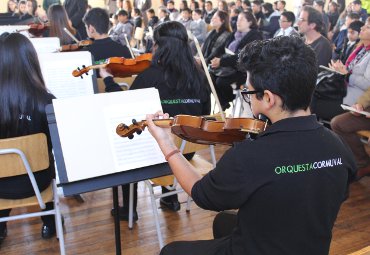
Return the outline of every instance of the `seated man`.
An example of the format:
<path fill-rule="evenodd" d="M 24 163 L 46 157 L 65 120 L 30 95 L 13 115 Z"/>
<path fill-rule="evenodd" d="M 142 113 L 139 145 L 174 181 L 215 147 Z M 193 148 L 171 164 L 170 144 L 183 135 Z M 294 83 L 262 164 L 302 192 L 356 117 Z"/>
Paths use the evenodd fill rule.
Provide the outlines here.
<path fill-rule="evenodd" d="M 332 229 L 340 207 L 348 192 L 348 183 L 354 178 L 356 167 L 352 153 L 338 137 L 316 121 L 316 117 L 310 114 L 309 106 L 316 82 L 317 72 L 315 52 L 298 37 L 278 37 L 265 41 L 256 41 L 248 44 L 240 55 L 240 67 L 247 72 L 247 90 L 242 93 L 245 100 L 251 105 L 254 115 L 265 114 L 273 124 L 253 140 L 247 139 L 234 145 L 219 161 L 216 168 L 203 177 L 199 176 L 173 143 L 168 130 L 156 126 L 151 119 L 163 117 L 167 118 L 168 114 L 159 113 L 147 115 L 148 128 L 158 143 L 172 170 L 181 185 L 200 207 L 210 210 L 221 211 L 232 209 L 239 209 L 238 213 L 226 218 L 217 217 L 214 226 L 216 240 L 186 241 L 170 243 L 162 249 L 161 255 L 174 254 L 178 255 L 247 254 L 310 254 L 321 255 L 328 254 L 332 235 Z M 236 227 L 229 233 L 222 228 L 231 229 L 232 223 Z"/>

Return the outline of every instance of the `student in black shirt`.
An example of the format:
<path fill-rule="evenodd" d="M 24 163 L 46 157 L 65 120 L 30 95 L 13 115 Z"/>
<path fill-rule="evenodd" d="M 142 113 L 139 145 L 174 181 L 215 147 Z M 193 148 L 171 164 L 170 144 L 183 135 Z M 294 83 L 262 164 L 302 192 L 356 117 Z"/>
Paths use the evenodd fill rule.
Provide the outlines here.
<path fill-rule="evenodd" d="M 93 55 L 95 62 L 103 61 L 111 57 L 118 57 L 131 58 L 129 50 L 126 46 L 120 44 L 114 41 L 108 36 L 109 22 L 109 16 L 106 10 L 99 8 L 93 8 L 84 16 L 83 21 L 86 26 L 86 30 L 90 38 L 94 39 L 94 41 L 91 45 L 87 47 L 87 50 Z"/>
<path fill-rule="evenodd" d="M 215 169 L 203 177 L 199 176 L 188 161 L 183 158 L 171 140 L 166 129 L 155 126 L 152 119 L 162 116 L 167 119 L 167 114 L 158 113 L 147 115 L 148 129 L 157 141 L 173 172 L 184 189 L 201 208 L 217 211 L 239 209 L 237 213 L 220 213 L 214 221 L 214 240 L 173 242 L 162 248 L 161 255 L 174 254 L 178 255 L 247 254 L 310 254 L 321 255 L 328 254 L 332 233 L 332 229 L 341 204 L 346 197 L 349 183 L 354 177 L 357 168 L 352 153 L 335 134 L 318 123 L 314 115 L 310 114 L 309 106 L 317 78 L 317 70 L 315 52 L 298 37 L 279 37 L 264 41 L 256 41 L 247 45 L 240 55 L 240 65 L 247 73 L 247 90 L 241 93 L 250 105 L 254 115 L 265 114 L 273 123 L 253 140 L 247 139 L 234 145 L 219 161 Z"/>
<path fill-rule="evenodd" d="M 163 110 L 169 113 L 172 117 L 179 114 L 196 115 L 209 115 L 211 107 L 209 87 L 204 74 L 195 62 L 188 44 L 188 36 L 185 27 L 179 22 L 170 21 L 160 24 L 154 31 L 153 37 L 154 45 L 154 50 L 152 63 L 150 67 L 140 74 L 136 78 L 130 89 L 138 89 L 154 87 L 158 89 Z M 106 72 L 107 70 L 102 69 L 101 74 L 106 85 L 106 92 L 121 91 L 121 89 L 118 84 L 114 83 L 112 75 Z M 176 194 L 160 199 L 162 205 L 174 211 L 180 210 L 180 205 Z M 128 218 L 129 185 L 122 185 L 123 193 L 124 207 L 120 208 L 120 218 L 124 220 Z M 136 210 L 137 200 L 137 184 L 135 184 L 134 192 L 134 220 L 138 219 Z M 166 188 L 162 186 L 162 192 L 169 192 Z"/>
<path fill-rule="evenodd" d="M 47 137 L 50 164 L 48 168 L 38 172 L 34 173 L 35 178 L 40 191 L 44 190 L 48 187 L 55 176 L 54 161 L 51 144 L 51 139 L 48 127 L 45 110 L 45 106 L 51 102 L 54 96 L 48 93 L 44 83 L 36 52 L 32 44 L 26 37 L 18 33 L 9 34 L 5 33 L 0 36 L 0 92 L 0 139 L 22 136 L 39 133 L 44 133 Z M 28 174 L 10 177 L 0 178 L 0 199 L 15 199 L 31 197 L 35 195 Z M 42 239 L 50 238 L 56 234 L 54 215 L 42 216 L 43 225 L 41 231 Z M 0 244 L 6 236 L 7 232 L 6 222 L 0 222 Z M 5 217 L 9 216 L 11 209 L 0 210 L 0 217 Z M 46 203 L 46 210 L 53 210 L 53 201 Z"/>

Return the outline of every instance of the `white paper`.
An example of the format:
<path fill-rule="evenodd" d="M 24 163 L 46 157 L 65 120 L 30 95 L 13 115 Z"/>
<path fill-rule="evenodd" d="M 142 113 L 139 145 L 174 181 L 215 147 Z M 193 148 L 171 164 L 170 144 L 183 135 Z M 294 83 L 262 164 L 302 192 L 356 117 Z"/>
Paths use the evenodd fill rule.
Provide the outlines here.
<path fill-rule="evenodd" d="M 27 37 L 29 37 L 29 33 L 28 32 L 29 26 L 27 25 L 1 25 L 0 28 L 0 36 L 3 33 L 7 32 L 10 33 L 15 33 L 19 31 L 21 31 L 19 32 Z"/>
<path fill-rule="evenodd" d="M 53 95 L 58 98 L 64 98 L 94 94 L 93 85 L 92 74 L 87 75 L 83 75 L 83 79 L 73 76 L 71 72 L 79 67 L 92 65 L 91 53 L 86 51 L 79 52 L 53 53 L 42 53 L 38 54 L 42 73 L 45 81 L 46 86 Z"/>
<path fill-rule="evenodd" d="M 133 117 L 138 121 L 144 119 L 146 114 L 155 112 L 162 109 L 158 91 L 153 88 L 137 90 L 98 94 L 78 97 L 53 100 L 54 109 L 68 178 L 69 182 L 77 181 L 109 174 L 157 164 L 165 162 L 163 155 L 154 139 L 147 130 L 143 131 L 141 135 L 137 135 L 131 140 L 127 138 L 122 138 L 116 134 L 116 127 L 121 123 L 128 125 L 132 124 Z"/>
<path fill-rule="evenodd" d="M 370 112 L 362 111 L 360 111 L 355 108 L 342 104 L 341 103 L 341 107 L 345 110 L 351 111 L 365 116 L 368 117 L 370 116 Z"/>
<path fill-rule="evenodd" d="M 229 49 L 227 48 L 225 48 L 225 53 L 231 55 L 235 55 L 235 53 Z"/>
<path fill-rule="evenodd" d="M 30 38 L 30 40 L 35 48 L 37 53 L 53 53 L 57 52 L 60 48 L 60 39 L 57 37 L 47 37 L 43 38 Z"/>
<path fill-rule="evenodd" d="M 337 74 L 344 75 L 346 75 L 335 70 L 325 66 L 321 65 L 320 64 L 319 68 L 332 72 Z"/>

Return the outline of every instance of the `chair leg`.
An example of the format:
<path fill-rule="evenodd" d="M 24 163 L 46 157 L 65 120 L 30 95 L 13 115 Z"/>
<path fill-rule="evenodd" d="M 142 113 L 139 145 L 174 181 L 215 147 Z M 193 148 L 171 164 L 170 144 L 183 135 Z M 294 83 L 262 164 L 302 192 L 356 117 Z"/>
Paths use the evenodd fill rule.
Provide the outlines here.
<path fill-rule="evenodd" d="M 163 243 L 163 239 L 160 228 L 159 216 L 158 214 L 156 202 L 153 188 L 151 184 L 147 179 L 145 182 L 149 189 L 150 193 L 152 208 L 155 220 L 157 235 L 159 243 L 160 249 L 162 249 L 164 245 Z"/>
<path fill-rule="evenodd" d="M 190 212 L 191 198 L 188 194 L 188 196 L 186 206 L 186 212 Z"/>
<path fill-rule="evenodd" d="M 56 187 L 55 180 L 53 180 L 53 184 L 54 202 L 55 217 L 55 221 L 56 227 L 57 237 L 59 240 L 60 251 L 61 255 L 65 255 L 65 248 L 64 239 L 62 222 L 60 208 L 59 198 Z"/>
<path fill-rule="evenodd" d="M 128 226 L 131 231 L 133 228 L 133 201 L 134 197 L 133 194 L 134 188 L 134 184 L 132 183 L 130 183 L 129 194 L 129 217 Z"/>

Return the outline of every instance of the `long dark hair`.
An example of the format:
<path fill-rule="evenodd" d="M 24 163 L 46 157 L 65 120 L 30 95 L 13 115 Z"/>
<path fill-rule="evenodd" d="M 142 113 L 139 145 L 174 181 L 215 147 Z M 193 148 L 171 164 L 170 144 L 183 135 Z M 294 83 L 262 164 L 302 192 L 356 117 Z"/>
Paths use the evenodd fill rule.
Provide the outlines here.
<path fill-rule="evenodd" d="M 44 108 L 47 103 L 47 97 L 48 93 L 42 76 L 37 54 L 32 44 L 24 35 L 17 33 L 9 34 L 5 33 L 0 36 L 0 92 L 0 137 L 10 137 L 19 129 L 20 119 L 22 115 L 30 115 L 33 111 L 45 112 Z"/>
<path fill-rule="evenodd" d="M 62 5 L 56 4 L 54 4 L 49 7 L 48 12 L 48 16 L 50 24 L 49 32 L 49 36 L 52 37 L 58 37 L 60 40 L 61 45 L 69 44 L 72 40 L 71 39 L 64 30 L 64 27 L 68 29 L 71 33 L 75 35 L 76 34 L 76 30 L 72 27 L 70 26 L 67 13 L 65 9 Z"/>
<path fill-rule="evenodd" d="M 185 28 L 181 23 L 174 21 L 168 21 L 170 22 L 165 22 L 159 25 L 154 31 L 153 37 L 155 50 L 153 58 L 153 64 L 164 67 L 166 85 L 173 91 L 180 91 L 185 89 L 192 93 L 199 93 L 201 90 L 201 86 L 204 86 L 201 81 L 200 70 L 195 63 L 191 50 L 188 44 L 188 36 Z"/>
<path fill-rule="evenodd" d="M 229 17 L 228 13 L 224 11 L 220 10 L 219 10 L 214 14 L 218 16 L 223 23 L 220 28 L 219 31 L 225 31 L 225 30 L 229 32 L 232 31 L 230 26 Z"/>

